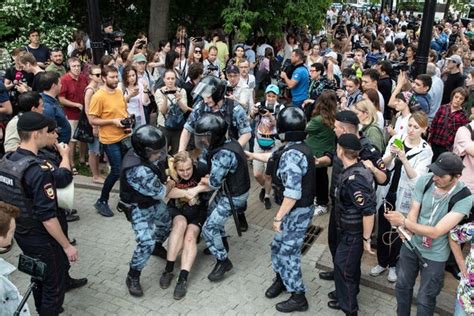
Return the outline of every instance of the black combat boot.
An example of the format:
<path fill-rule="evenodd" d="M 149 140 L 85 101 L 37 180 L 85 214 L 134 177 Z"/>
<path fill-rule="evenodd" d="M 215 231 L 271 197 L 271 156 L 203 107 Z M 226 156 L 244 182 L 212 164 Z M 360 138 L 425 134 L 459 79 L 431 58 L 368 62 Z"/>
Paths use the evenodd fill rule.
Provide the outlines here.
<path fill-rule="evenodd" d="M 304 292 L 295 292 L 293 293 L 292 293 L 289 299 L 280 303 L 276 304 L 276 309 L 280 312 L 286 313 L 290 313 L 296 311 L 304 311 L 308 310 L 308 303 L 305 296 Z"/>
<path fill-rule="evenodd" d="M 281 278 L 279 274 L 277 272 L 276 276 L 273 281 L 272 285 L 266 290 L 265 295 L 268 298 L 274 298 L 278 296 L 284 291 L 286 291 L 286 287 L 285 287 Z"/>
<path fill-rule="evenodd" d="M 132 296 L 136 296 L 139 297 L 143 296 L 143 292 L 142 288 L 140 284 L 140 277 L 141 271 L 135 270 L 131 268 L 130 267 L 126 280 L 126 284 L 128 288 L 129 292 Z"/>
<path fill-rule="evenodd" d="M 229 271 L 233 268 L 233 266 L 231 262 L 227 257 L 226 259 L 222 261 L 218 260 L 215 266 L 212 271 L 208 276 L 208 279 L 213 282 L 216 282 L 221 280 L 224 278 L 224 274 Z"/>
<path fill-rule="evenodd" d="M 238 217 L 240 225 L 240 228 L 242 232 L 246 232 L 248 229 L 248 224 L 246 218 L 245 213 L 238 213 Z"/>

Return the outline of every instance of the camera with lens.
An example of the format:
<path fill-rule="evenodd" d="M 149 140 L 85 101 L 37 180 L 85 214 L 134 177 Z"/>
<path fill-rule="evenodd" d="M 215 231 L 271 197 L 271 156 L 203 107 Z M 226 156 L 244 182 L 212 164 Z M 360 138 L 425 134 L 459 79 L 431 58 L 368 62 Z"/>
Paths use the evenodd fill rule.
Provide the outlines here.
<path fill-rule="evenodd" d="M 234 87 L 229 85 L 227 85 L 226 88 L 226 96 L 230 96 L 233 95 L 234 91 Z"/>
<path fill-rule="evenodd" d="M 217 65 L 209 64 L 207 68 L 209 72 L 215 71 L 219 71 L 217 70 L 219 69 Z"/>
<path fill-rule="evenodd" d="M 167 94 L 174 94 L 178 91 L 176 90 L 166 90 L 168 91 L 164 91 L 165 96 Z"/>
<path fill-rule="evenodd" d="M 44 278 L 46 270 L 46 263 L 43 262 L 38 259 L 27 256 L 23 254 L 20 254 L 19 258 L 18 269 L 20 271 L 31 276 L 34 279 L 41 280 L 41 282 Z"/>
<path fill-rule="evenodd" d="M 122 39 L 125 35 L 125 33 L 119 30 L 109 33 L 102 33 L 103 37 L 103 42 L 104 48 L 107 52 L 111 52 L 116 48 L 120 48 L 122 44 Z"/>
<path fill-rule="evenodd" d="M 264 115 L 268 112 L 269 112 L 269 110 L 264 104 L 260 103 L 258 106 L 258 110 L 259 114 Z"/>
<path fill-rule="evenodd" d="M 131 129 L 135 124 L 136 119 L 134 114 L 130 115 L 132 116 L 122 119 L 120 122 L 123 126 L 124 129 Z"/>

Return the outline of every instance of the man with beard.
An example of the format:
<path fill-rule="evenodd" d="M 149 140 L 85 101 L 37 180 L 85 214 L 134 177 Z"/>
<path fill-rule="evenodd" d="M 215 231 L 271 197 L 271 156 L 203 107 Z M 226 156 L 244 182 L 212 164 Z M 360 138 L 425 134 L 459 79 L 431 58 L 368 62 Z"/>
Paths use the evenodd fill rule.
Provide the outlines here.
<path fill-rule="evenodd" d="M 127 104 L 121 90 L 117 88 L 119 80 L 118 77 L 118 70 L 112 66 L 105 66 L 102 71 L 102 79 L 105 84 L 93 95 L 89 109 L 89 113 L 91 124 L 99 127 L 99 140 L 103 145 L 111 167 L 111 171 L 105 180 L 100 197 L 94 205 L 98 212 L 105 217 L 110 217 L 114 215 L 108 204 L 110 192 L 120 176 L 120 167 L 122 162 L 122 158 L 128 147 L 129 137 L 131 130 L 131 125 L 123 125 L 124 119 L 128 117 L 127 108 Z"/>
<path fill-rule="evenodd" d="M 66 74 L 66 70 L 63 64 L 64 59 L 63 58 L 63 54 L 60 48 L 53 48 L 50 53 L 50 58 L 51 62 L 45 70 L 47 71 L 51 71 L 56 72 L 61 76 L 65 75 Z"/>

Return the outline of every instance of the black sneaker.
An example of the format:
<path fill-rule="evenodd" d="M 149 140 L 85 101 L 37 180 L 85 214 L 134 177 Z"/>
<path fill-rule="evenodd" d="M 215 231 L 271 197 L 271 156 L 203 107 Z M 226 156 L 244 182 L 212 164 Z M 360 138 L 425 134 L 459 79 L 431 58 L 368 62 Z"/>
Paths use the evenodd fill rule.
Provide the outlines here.
<path fill-rule="evenodd" d="M 107 202 L 102 202 L 104 201 L 97 200 L 97 201 L 94 205 L 99 214 L 105 217 L 110 217 L 114 216 L 114 214 L 110 208 Z"/>
<path fill-rule="evenodd" d="M 174 276 L 175 275 L 171 272 L 164 271 L 161 276 L 159 282 L 160 286 L 162 289 L 166 289 L 169 287 Z"/>
<path fill-rule="evenodd" d="M 221 280 L 224 278 L 224 274 L 229 271 L 233 268 L 231 261 L 227 258 L 226 260 L 222 261 L 218 260 L 215 266 L 212 271 L 208 276 L 208 279 L 212 282 L 216 282 Z"/>
<path fill-rule="evenodd" d="M 264 204 L 266 210 L 271 209 L 271 202 L 269 197 L 265 197 L 264 200 Z"/>
<path fill-rule="evenodd" d="M 81 287 L 87 284 L 88 280 L 87 278 L 82 278 L 78 279 L 70 278 L 66 285 L 66 289 L 65 291 L 67 292 L 74 289 Z"/>
<path fill-rule="evenodd" d="M 265 194 L 265 190 L 266 189 L 262 188 L 259 194 L 259 199 L 262 203 L 264 200 Z"/>
<path fill-rule="evenodd" d="M 79 215 L 69 214 L 67 215 L 66 216 L 66 221 L 68 222 L 72 222 L 80 220 L 80 219 Z"/>
<path fill-rule="evenodd" d="M 157 256 L 165 260 L 167 259 L 167 250 L 164 248 L 162 244 L 156 243 L 154 249 L 153 248 L 152 254 L 153 256 Z"/>
<path fill-rule="evenodd" d="M 127 275 L 126 282 L 129 292 L 132 296 L 134 296 L 138 297 L 143 296 L 143 291 L 140 282 L 140 276 L 134 277 Z"/>
<path fill-rule="evenodd" d="M 175 300 L 179 300 L 183 298 L 186 294 L 187 288 L 187 280 L 186 280 L 183 278 L 179 278 L 175 288 L 173 296 Z"/>

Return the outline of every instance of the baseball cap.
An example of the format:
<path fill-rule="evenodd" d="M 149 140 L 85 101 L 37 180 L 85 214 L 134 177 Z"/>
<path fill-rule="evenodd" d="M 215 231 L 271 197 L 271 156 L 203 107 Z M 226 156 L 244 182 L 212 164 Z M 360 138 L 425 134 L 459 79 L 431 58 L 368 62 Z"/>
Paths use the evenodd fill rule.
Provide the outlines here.
<path fill-rule="evenodd" d="M 238 67 L 235 65 L 232 64 L 230 65 L 226 68 L 226 73 L 228 74 L 232 73 L 233 74 L 240 74 L 240 72 L 239 67 Z"/>
<path fill-rule="evenodd" d="M 51 118 L 47 117 L 42 114 L 35 112 L 26 112 L 19 117 L 17 125 L 17 131 L 35 131 L 40 130 L 46 127 L 51 125 L 53 120 Z"/>
<path fill-rule="evenodd" d="M 334 52 L 330 52 L 326 54 L 325 57 L 330 57 L 334 59 L 335 60 L 337 60 L 337 53 Z"/>
<path fill-rule="evenodd" d="M 445 59 L 448 60 L 450 60 L 454 62 L 458 65 L 460 65 L 462 62 L 462 60 L 460 56 L 456 54 L 453 55 Z"/>
<path fill-rule="evenodd" d="M 279 95 L 280 91 L 277 85 L 273 84 L 269 84 L 271 85 L 268 85 L 265 91 L 265 94 L 270 93 L 270 92 L 276 94 L 274 95 Z"/>
<path fill-rule="evenodd" d="M 355 150 L 357 151 L 362 149 L 362 146 L 360 141 L 358 137 L 354 134 L 346 133 L 347 134 L 342 134 L 338 139 L 338 143 L 342 148 L 346 149 Z"/>
<path fill-rule="evenodd" d="M 443 176 L 449 174 L 461 174 L 464 167 L 463 163 L 461 158 L 452 152 L 445 152 L 440 154 L 436 161 L 428 166 L 429 170 L 433 172 L 437 176 Z"/>
<path fill-rule="evenodd" d="M 347 123 L 357 126 L 360 122 L 355 112 L 348 110 L 344 110 L 346 111 L 341 111 L 336 114 L 336 120 L 342 123 Z"/>
<path fill-rule="evenodd" d="M 146 57 L 142 54 L 141 53 L 139 54 L 134 55 L 133 60 L 133 62 L 139 63 L 140 62 L 145 62 L 145 63 L 147 62 Z"/>

